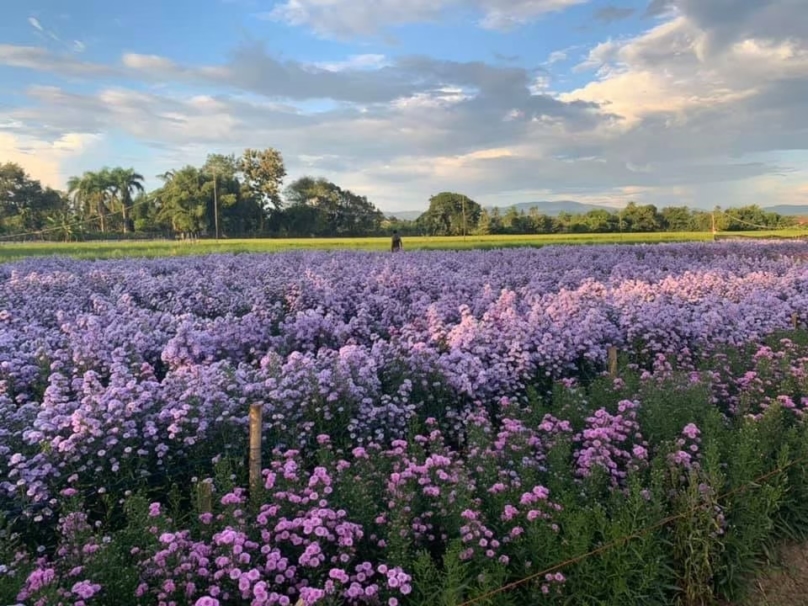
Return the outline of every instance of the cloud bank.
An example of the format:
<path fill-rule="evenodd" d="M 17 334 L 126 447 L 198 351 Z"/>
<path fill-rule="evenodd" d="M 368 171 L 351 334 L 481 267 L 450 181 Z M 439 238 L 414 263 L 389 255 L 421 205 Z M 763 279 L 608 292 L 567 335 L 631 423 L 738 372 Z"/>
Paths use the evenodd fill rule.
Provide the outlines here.
<path fill-rule="evenodd" d="M 619 204 L 634 196 L 645 202 L 713 205 L 717 194 L 731 198 L 731 203 L 801 202 L 808 189 L 808 113 L 808 11 L 800 10 L 801 0 L 667 0 L 649 4 L 645 30 L 631 37 L 606 39 L 590 48 L 573 72 L 584 83 L 556 91 L 542 72 L 499 62 L 450 61 L 424 55 L 389 57 L 375 52 L 316 63 L 278 58 L 261 45 L 247 42 L 218 64 L 186 64 L 164 56 L 122 52 L 118 60 L 102 64 L 32 46 L 0 45 L 0 65 L 82 80 L 81 88 L 65 81 L 26 88 L 26 104 L 0 108 L 0 154 L 19 158 L 22 141 L 36 141 L 43 149 L 69 137 L 97 138 L 113 131 L 193 163 L 209 152 L 272 144 L 284 153 L 291 173 L 314 172 L 367 195 L 386 209 L 423 208 L 429 195 L 443 189 L 462 190 L 489 203 L 508 203 L 543 197 L 567 197 Z M 437 20 L 463 3 L 482 28 L 510 29 L 581 2 L 577 0 L 480 0 L 464 3 L 454 0 L 403 3 L 384 0 L 289 0 L 265 15 L 326 36 L 365 36 L 396 25 Z M 630 17 L 629 10 L 615 5 L 593 14 L 601 22 Z M 569 58 L 560 48 L 551 65 Z M 42 171 L 57 179 L 58 166 Z M 768 191 L 779 199 L 765 200 Z M 45 162 L 58 163 L 58 154 Z"/>

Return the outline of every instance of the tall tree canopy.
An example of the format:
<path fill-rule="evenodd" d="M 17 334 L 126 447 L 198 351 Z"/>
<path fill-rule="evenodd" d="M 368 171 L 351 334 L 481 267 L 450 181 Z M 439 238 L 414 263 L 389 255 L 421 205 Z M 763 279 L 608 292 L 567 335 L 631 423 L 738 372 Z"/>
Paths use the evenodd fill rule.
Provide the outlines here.
<path fill-rule="evenodd" d="M 287 219 L 290 232 L 302 235 L 327 236 L 360 236 L 378 233 L 384 218 L 383 213 L 364 197 L 343 189 L 326 179 L 306 176 L 294 181 L 284 192 L 288 205 L 280 219 Z"/>
<path fill-rule="evenodd" d="M 262 208 L 269 210 L 279 210 L 282 206 L 281 190 L 283 181 L 286 176 L 285 165 L 281 153 L 272 147 L 264 150 L 257 150 L 247 148 L 244 152 L 239 162 L 239 168 L 243 175 L 246 186 Z"/>
<path fill-rule="evenodd" d="M 429 209 L 416 220 L 426 232 L 435 235 L 460 235 L 471 233 L 476 230 L 482 211 L 480 205 L 463 194 L 451 192 L 443 192 L 431 197 L 429 201 Z"/>
<path fill-rule="evenodd" d="M 139 174 L 132 168 L 127 169 L 119 167 L 109 170 L 103 176 L 108 182 L 113 198 L 122 212 L 122 224 L 124 233 L 134 231 L 134 225 L 131 218 L 132 210 L 132 197 L 133 193 L 144 191 L 143 180 L 143 176 Z"/>
<path fill-rule="evenodd" d="M 60 193 L 49 188 L 43 188 L 40 182 L 33 179 L 18 165 L 13 163 L 0 164 L 0 230 L 15 232 L 30 232 L 46 228 L 48 216 L 60 211 L 66 210 L 66 201 Z"/>

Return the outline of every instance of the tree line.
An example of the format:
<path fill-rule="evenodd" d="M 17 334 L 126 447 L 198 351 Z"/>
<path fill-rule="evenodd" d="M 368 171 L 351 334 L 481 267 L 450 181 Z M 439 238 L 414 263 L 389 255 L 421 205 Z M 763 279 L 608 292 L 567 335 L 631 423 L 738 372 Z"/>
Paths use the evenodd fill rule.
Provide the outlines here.
<path fill-rule="evenodd" d="M 31 178 L 17 163 L 0 164 L 0 236 L 6 238 L 61 240 L 65 241 L 104 238 L 173 237 L 353 237 L 388 235 L 396 229 L 403 235 L 523 234 L 694 231 L 741 231 L 784 228 L 794 225 L 796 219 L 765 211 L 756 206 L 705 211 L 679 207 L 658 208 L 632 203 L 620 210 L 600 209 L 578 214 L 544 215 L 534 208 L 527 211 L 486 209 L 463 193 L 443 192 L 430 197 L 428 209 L 412 222 L 385 216 L 371 201 L 324 178 L 304 176 L 283 187 L 287 172 L 280 152 L 270 147 L 264 150 L 246 149 L 241 156 L 210 154 L 202 166 L 190 165 L 159 175 L 161 186 L 146 192 L 144 176 L 131 168 L 117 167 L 85 172 L 68 180 L 66 191 L 54 190 Z"/>
<path fill-rule="evenodd" d="M 405 232 L 433 235 L 457 235 L 587 233 L 695 232 L 776 230 L 796 226 L 798 219 L 766 211 L 755 205 L 722 209 L 718 207 L 712 211 L 693 209 L 684 206 L 659 208 L 651 204 L 641 205 L 631 202 L 620 210 L 596 209 L 583 213 L 562 212 L 555 216 L 543 214 L 536 207 L 521 211 L 513 207 L 506 209 L 486 209 L 463 194 L 445 192 L 431 197 L 429 209 L 413 222 L 400 222 L 400 229 Z"/>
<path fill-rule="evenodd" d="M 307 176 L 298 179 L 283 188 L 286 171 L 281 153 L 270 147 L 264 150 L 246 149 L 241 156 L 210 154 L 202 166 L 188 165 L 159 175 L 161 186 L 146 192 L 144 176 L 131 168 L 105 168 L 69 178 L 66 191 L 54 190 L 31 178 L 18 164 L 10 163 L 0 164 L 0 235 L 27 239 L 74 240 L 139 237 L 312 237 L 369 236 L 384 233 L 386 219 L 383 213 L 365 197 L 343 188 L 326 179 Z"/>

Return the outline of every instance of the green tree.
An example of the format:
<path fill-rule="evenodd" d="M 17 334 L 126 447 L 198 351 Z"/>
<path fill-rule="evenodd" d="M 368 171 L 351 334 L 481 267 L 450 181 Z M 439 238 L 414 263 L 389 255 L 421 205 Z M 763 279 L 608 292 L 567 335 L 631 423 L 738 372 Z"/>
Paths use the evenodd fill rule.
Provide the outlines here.
<path fill-rule="evenodd" d="M 206 214 L 210 219 L 209 223 L 217 239 L 221 233 L 242 234 L 249 230 L 247 223 L 249 214 L 243 202 L 243 196 L 250 196 L 238 178 L 239 162 L 234 155 L 209 154 L 200 172 L 200 176 L 203 181 L 201 189 L 208 202 Z"/>
<path fill-rule="evenodd" d="M 47 229 L 52 238 L 67 242 L 80 239 L 82 233 L 80 223 L 75 221 L 75 216 L 67 209 L 58 210 L 47 216 Z"/>
<path fill-rule="evenodd" d="M 452 192 L 442 192 L 430 198 L 429 209 L 418 218 L 417 222 L 426 232 L 435 235 L 461 235 L 476 231 L 482 210 L 480 205 L 463 194 Z"/>
<path fill-rule="evenodd" d="M 633 202 L 629 202 L 625 209 L 620 212 L 623 226 L 623 231 L 638 232 L 654 232 L 661 231 L 662 225 L 662 220 L 657 208 L 653 205 L 645 205 L 639 206 Z"/>
<path fill-rule="evenodd" d="M 476 233 L 480 235 L 488 235 L 492 234 L 492 221 L 491 216 L 487 209 L 482 209 L 478 222 L 477 226 Z"/>
<path fill-rule="evenodd" d="M 576 228 L 575 226 L 576 222 L 575 216 L 571 213 L 564 211 L 560 211 L 555 219 L 557 231 L 561 233 L 567 233 L 574 232 Z"/>
<path fill-rule="evenodd" d="M 288 205 L 285 215 L 289 222 L 289 229 L 299 230 L 308 221 L 307 234 L 321 236 L 360 236 L 378 233 L 385 219 L 383 213 L 364 197 L 343 189 L 326 179 L 304 176 L 291 184 L 284 192 Z"/>
<path fill-rule="evenodd" d="M 502 224 L 506 233 L 515 234 L 519 234 L 530 233 L 530 220 L 526 214 L 517 210 L 514 206 L 507 208 L 505 215 L 502 218 Z"/>
<path fill-rule="evenodd" d="M 155 197 L 155 192 L 148 192 L 142 191 L 137 193 L 133 201 L 131 215 L 134 231 L 141 232 L 154 232 L 159 230 L 164 227 L 157 218 L 158 209 L 158 203 Z"/>
<path fill-rule="evenodd" d="M 691 217 L 691 228 L 693 231 L 704 232 L 712 231 L 712 227 L 714 214 L 712 211 L 694 210 L 690 211 Z M 715 214 L 717 222 L 722 213 L 720 211 Z M 716 228 L 720 228 L 717 224 Z"/>
<path fill-rule="evenodd" d="M 489 224 L 490 222 L 489 231 L 492 234 L 500 234 L 504 233 L 504 229 L 501 212 L 498 207 L 494 207 L 490 213 L 490 215 Z"/>
<path fill-rule="evenodd" d="M 61 193 L 49 188 L 44 188 L 40 182 L 31 178 L 20 165 L 12 163 L 0 164 L 0 230 L 16 232 L 29 232 L 42 230 L 47 224 L 47 215 L 66 208 L 66 202 Z"/>
<path fill-rule="evenodd" d="M 247 148 L 238 162 L 238 167 L 243 175 L 245 186 L 261 208 L 266 212 L 279 211 L 283 206 L 283 200 L 281 196 L 281 190 L 283 181 L 286 176 L 286 170 L 282 155 L 279 151 L 273 148 L 258 150 Z"/>
<path fill-rule="evenodd" d="M 187 166 L 166 175 L 164 186 L 155 192 L 155 199 L 158 209 L 156 216 L 157 220 L 166 223 L 175 233 L 194 234 L 206 231 L 209 225 L 208 216 L 208 207 L 212 191 L 212 186 L 207 189 L 203 187 L 208 180 L 212 183 L 212 178 L 193 166 Z"/>
<path fill-rule="evenodd" d="M 202 168 L 203 173 L 217 176 L 223 178 L 235 178 L 241 170 L 241 165 L 239 160 L 232 154 L 225 155 L 223 154 L 208 154 L 206 161 Z"/>
<path fill-rule="evenodd" d="M 660 213 L 664 229 L 674 232 L 681 232 L 695 230 L 694 215 L 687 207 L 665 207 Z"/>
<path fill-rule="evenodd" d="M 603 209 L 597 209 L 587 212 L 584 218 L 584 223 L 589 233 L 608 233 L 618 231 L 618 218 L 616 213 Z"/>
<path fill-rule="evenodd" d="M 110 212 L 110 184 L 109 175 L 105 171 L 97 172 L 88 171 L 79 176 L 71 177 L 68 181 L 68 192 L 81 216 L 98 219 L 98 225 L 101 233 L 107 233 L 107 218 Z"/>
<path fill-rule="evenodd" d="M 756 205 L 748 205 L 750 206 L 728 208 L 723 213 L 722 229 L 729 231 L 750 231 L 760 230 L 777 229 L 784 223 L 781 216 L 775 213 L 765 211 Z"/>
<path fill-rule="evenodd" d="M 127 168 L 117 167 L 107 172 L 103 177 L 108 181 L 111 192 L 112 198 L 117 204 L 121 211 L 123 232 L 128 233 L 134 230 L 134 223 L 131 218 L 132 210 L 132 194 L 135 192 L 144 192 L 143 180 L 145 179 L 132 168 Z"/>
<path fill-rule="evenodd" d="M 536 207 L 531 207 L 528 212 L 529 230 L 530 233 L 536 233 L 540 234 L 551 233 L 554 231 L 554 223 L 553 218 L 540 212 Z"/>

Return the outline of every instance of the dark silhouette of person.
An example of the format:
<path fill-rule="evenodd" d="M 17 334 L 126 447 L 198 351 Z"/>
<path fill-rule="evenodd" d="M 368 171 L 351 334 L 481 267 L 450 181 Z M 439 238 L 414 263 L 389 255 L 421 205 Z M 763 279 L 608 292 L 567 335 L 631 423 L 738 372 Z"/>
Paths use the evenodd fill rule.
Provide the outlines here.
<path fill-rule="evenodd" d="M 403 250 L 403 244 L 400 236 L 397 231 L 393 231 L 392 241 L 391 246 L 391 252 L 397 252 Z"/>

